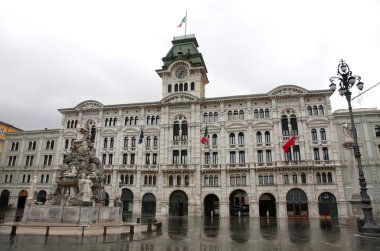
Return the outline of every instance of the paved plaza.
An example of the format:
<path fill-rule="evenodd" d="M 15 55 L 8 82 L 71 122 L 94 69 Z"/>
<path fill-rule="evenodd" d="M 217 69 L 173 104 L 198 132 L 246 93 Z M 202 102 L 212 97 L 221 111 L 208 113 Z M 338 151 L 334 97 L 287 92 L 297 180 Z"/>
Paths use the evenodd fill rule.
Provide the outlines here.
<path fill-rule="evenodd" d="M 107 236 L 103 237 L 100 230 L 86 230 L 83 238 L 79 232 L 73 231 L 71 236 L 66 232 L 52 231 L 49 237 L 45 237 L 43 231 L 39 230 L 34 233 L 20 229 L 14 237 L 9 237 L 9 231 L 2 226 L 0 236 L 0 250 L 56 250 L 149 250 L 219 250 L 380 250 L 380 236 L 365 236 L 358 234 L 354 220 L 344 220 L 329 222 L 321 221 L 317 219 L 276 219 L 239 217 L 223 218 L 194 218 L 190 217 L 182 218 L 163 218 L 163 226 L 161 231 L 147 232 L 145 228 L 136 229 L 135 233 L 131 234 L 126 230 L 108 232 Z"/>

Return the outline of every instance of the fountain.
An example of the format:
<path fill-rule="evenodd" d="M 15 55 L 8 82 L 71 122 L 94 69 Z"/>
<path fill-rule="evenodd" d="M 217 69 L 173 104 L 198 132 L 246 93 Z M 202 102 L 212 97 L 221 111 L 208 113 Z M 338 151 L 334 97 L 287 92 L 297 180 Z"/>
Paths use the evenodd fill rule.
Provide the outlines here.
<path fill-rule="evenodd" d="M 22 222 L 45 222 L 68 223 L 74 223 L 85 224 L 101 222 L 121 222 L 122 211 L 120 206 L 110 207 L 104 205 L 105 192 L 104 189 L 104 182 L 105 178 L 102 167 L 99 160 L 96 156 L 96 151 L 89 135 L 89 130 L 81 127 L 80 132 L 82 136 L 82 140 L 73 140 L 69 154 L 65 157 L 63 165 L 61 166 L 56 179 L 44 205 L 36 204 L 35 192 L 33 191 L 27 201 Z M 119 205 L 122 203 L 115 203 Z"/>

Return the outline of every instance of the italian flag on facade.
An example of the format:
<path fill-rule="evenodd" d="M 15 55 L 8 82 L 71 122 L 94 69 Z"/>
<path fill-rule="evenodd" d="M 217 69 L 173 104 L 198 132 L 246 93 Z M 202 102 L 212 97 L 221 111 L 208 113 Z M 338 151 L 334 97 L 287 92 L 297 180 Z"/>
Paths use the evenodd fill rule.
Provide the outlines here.
<path fill-rule="evenodd" d="M 206 129 L 204 133 L 202 138 L 200 140 L 201 143 L 204 144 L 207 142 L 208 133 L 208 129 L 206 125 Z"/>
<path fill-rule="evenodd" d="M 183 17 L 183 18 L 179 25 L 176 27 L 182 27 L 182 24 L 186 23 L 186 18 L 187 20 L 186 16 L 187 18 L 187 13 L 185 17 Z"/>

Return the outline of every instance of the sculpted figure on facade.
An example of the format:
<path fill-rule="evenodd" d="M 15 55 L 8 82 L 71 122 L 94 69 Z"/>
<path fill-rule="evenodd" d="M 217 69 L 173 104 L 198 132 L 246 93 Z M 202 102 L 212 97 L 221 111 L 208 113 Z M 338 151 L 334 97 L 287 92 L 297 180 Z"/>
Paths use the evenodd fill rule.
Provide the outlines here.
<path fill-rule="evenodd" d="M 352 137 L 352 128 L 353 127 L 349 126 L 345 121 L 342 126 L 342 130 L 343 138 L 344 142 L 343 143 L 346 147 L 351 146 L 354 144 L 354 141 Z"/>
<path fill-rule="evenodd" d="M 29 190 L 29 194 L 28 198 L 34 198 L 36 197 L 37 185 L 38 181 L 38 177 L 36 176 L 34 176 L 33 180 L 31 182 Z"/>

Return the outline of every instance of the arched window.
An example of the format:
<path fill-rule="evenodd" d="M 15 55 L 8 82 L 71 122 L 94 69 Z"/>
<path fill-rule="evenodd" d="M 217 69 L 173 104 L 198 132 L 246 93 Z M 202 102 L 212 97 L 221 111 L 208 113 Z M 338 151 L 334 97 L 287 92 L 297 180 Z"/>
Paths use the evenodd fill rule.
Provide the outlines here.
<path fill-rule="evenodd" d="M 324 115 L 324 109 L 322 105 L 319 105 L 319 115 Z"/>
<path fill-rule="evenodd" d="M 153 185 L 156 185 L 156 176 L 154 174 L 153 179 Z"/>
<path fill-rule="evenodd" d="M 156 135 L 153 140 L 153 147 L 158 147 L 158 138 Z"/>
<path fill-rule="evenodd" d="M 257 144 L 261 144 L 262 142 L 262 134 L 259 130 L 256 134 L 256 138 Z"/>
<path fill-rule="evenodd" d="M 312 116 L 312 107 L 310 106 L 307 107 L 308 115 L 311 116 Z"/>
<path fill-rule="evenodd" d="M 65 147 L 63 148 L 68 149 L 69 145 L 69 139 L 66 139 L 65 142 Z"/>
<path fill-rule="evenodd" d="M 327 174 L 327 181 L 328 183 L 332 183 L 332 174 L 333 173 L 329 172 Z"/>
<path fill-rule="evenodd" d="M 230 133 L 229 138 L 229 143 L 230 145 L 234 145 L 236 143 L 235 140 L 235 134 L 234 133 Z"/>
<path fill-rule="evenodd" d="M 128 140 L 129 141 L 128 137 L 124 137 L 124 147 L 127 148 L 128 148 L 128 142 L 129 144 Z"/>
<path fill-rule="evenodd" d="M 241 110 L 239 112 L 239 119 L 242 120 L 244 119 L 244 112 L 245 111 Z"/>
<path fill-rule="evenodd" d="M 270 132 L 269 131 L 265 131 L 265 143 L 268 144 L 271 142 L 270 136 Z"/>
<path fill-rule="evenodd" d="M 153 176 L 149 175 L 149 183 L 148 181 L 149 185 L 152 185 L 153 181 L 152 183 L 152 177 Z"/>
<path fill-rule="evenodd" d="M 243 132 L 239 132 L 238 137 L 238 144 L 240 144 L 240 145 L 244 144 L 244 133 Z"/>
<path fill-rule="evenodd" d="M 297 175 L 295 172 L 292 176 L 293 182 L 293 184 L 297 184 L 298 183 L 297 180 Z"/>
<path fill-rule="evenodd" d="M 213 114 L 211 111 L 209 114 L 209 121 L 212 122 L 213 120 Z"/>
<path fill-rule="evenodd" d="M 45 182 L 44 181 L 44 174 L 41 174 L 41 183 Z"/>
<path fill-rule="evenodd" d="M 136 115 L 135 120 L 134 126 L 135 125 L 137 125 L 139 120 L 139 119 Z"/>
<path fill-rule="evenodd" d="M 151 117 L 149 116 L 147 116 L 147 119 L 146 122 L 148 126 L 151 122 Z"/>
<path fill-rule="evenodd" d="M 238 112 L 236 109 L 233 114 L 234 115 L 233 118 L 235 120 L 239 119 L 238 118 Z"/>
<path fill-rule="evenodd" d="M 125 125 L 128 125 L 129 123 L 129 117 L 126 117 L 125 120 Z"/>
<path fill-rule="evenodd" d="M 232 120 L 232 111 L 228 111 L 228 120 Z"/>
<path fill-rule="evenodd" d="M 130 175 L 129 179 L 129 183 L 132 185 L 134 182 L 134 176 L 132 175 Z"/>
<path fill-rule="evenodd" d="M 326 174 L 324 171 L 322 174 L 322 183 L 327 183 L 327 179 Z"/>
<path fill-rule="evenodd" d="M 108 144 L 108 138 L 104 138 L 104 143 L 103 148 L 107 148 Z"/>
<path fill-rule="evenodd" d="M 151 121 L 152 126 L 153 124 L 157 124 L 156 120 L 156 116 L 152 116 Z"/>
<path fill-rule="evenodd" d="M 292 135 L 298 135 L 298 130 L 297 119 L 295 115 L 293 113 L 290 117 L 290 121 L 292 133 Z"/>
<path fill-rule="evenodd" d="M 180 126 L 178 121 L 175 121 L 173 127 L 173 140 L 175 141 L 179 140 L 179 134 Z"/>
<path fill-rule="evenodd" d="M 148 183 L 148 177 L 146 174 L 144 177 L 144 185 L 147 185 Z"/>
<path fill-rule="evenodd" d="M 50 149 L 53 150 L 54 148 L 54 140 L 52 140 L 50 145 Z"/>
<path fill-rule="evenodd" d="M 46 175 L 45 183 L 48 183 L 49 181 L 49 174 Z"/>
<path fill-rule="evenodd" d="M 376 125 L 375 128 L 375 133 L 376 137 L 380 137 L 380 126 L 378 125 Z"/>
<path fill-rule="evenodd" d="M 184 83 L 184 91 L 188 91 L 188 84 L 186 83 Z"/>
<path fill-rule="evenodd" d="M 178 84 L 175 84 L 174 91 L 177 92 L 178 92 Z"/>
<path fill-rule="evenodd" d="M 181 127 L 182 131 L 182 136 L 181 140 L 187 140 L 188 136 L 188 126 L 187 121 L 182 121 Z"/>
<path fill-rule="evenodd" d="M 301 180 L 302 184 L 306 184 L 306 174 L 305 173 L 301 173 Z"/>
<path fill-rule="evenodd" d="M 132 137 L 131 142 L 131 147 L 136 147 L 136 137 Z"/>
<path fill-rule="evenodd" d="M 70 128 L 70 121 L 67 121 L 67 128 Z"/>
<path fill-rule="evenodd" d="M 179 174 L 177 177 L 177 186 L 180 186 L 181 184 L 181 177 Z"/>
<path fill-rule="evenodd" d="M 264 118 L 264 111 L 265 110 L 261 109 L 259 111 L 259 116 L 260 118 Z"/>
<path fill-rule="evenodd" d="M 183 84 L 181 82 L 179 85 L 179 91 L 183 91 Z"/>
<path fill-rule="evenodd" d="M 312 140 L 313 142 L 317 142 L 318 140 L 317 133 L 316 129 L 312 129 L 311 132 Z"/>
<path fill-rule="evenodd" d="M 151 145 L 151 138 L 149 135 L 146 139 L 145 143 L 146 145 L 146 147 L 150 147 Z"/>
<path fill-rule="evenodd" d="M 270 118 L 270 116 L 269 109 L 265 109 L 265 118 Z"/>
<path fill-rule="evenodd" d="M 218 121 L 218 113 L 216 112 L 214 112 L 214 121 Z"/>
<path fill-rule="evenodd" d="M 327 140 L 326 133 L 325 129 L 323 128 L 321 128 L 320 131 L 321 140 Z"/>
<path fill-rule="evenodd" d="M 289 132 L 288 117 L 285 115 L 284 114 L 281 118 L 282 131 L 282 135 L 285 136 L 289 136 Z"/>
<path fill-rule="evenodd" d="M 50 149 L 50 141 L 47 141 L 46 146 L 46 150 Z"/>
<path fill-rule="evenodd" d="M 134 117 L 130 117 L 130 125 L 134 125 L 135 124 L 134 119 Z"/>
<path fill-rule="evenodd" d="M 169 94 L 172 90 L 172 87 L 170 83 L 168 86 L 168 92 Z"/>
<path fill-rule="evenodd" d="M 185 177 L 185 186 L 189 186 L 189 177 L 187 174 Z"/>
<path fill-rule="evenodd" d="M 110 142 L 110 148 L 113 148 L 114 146 L 114 139 L 115 138 L 111 137 Z"/>
<path fill-rule="evenodd" d="M 313 114 L 314 116 L 318 115 L 318 110 L 317 106 L 313 106 Z"/>
<path fill-rule="evenodd" d="M 217 134 L 213 134 L 212 137 L 212 145 L 214 145 L 214 146 L 218 144 L 217 141 Z"/>
<path fill-rule="evenodd" d="M 254 118 L 259 118 L 259 114 L 258 109 L 254 109 Z"/>
<path fill-rule="evenodd" d="M 206 122 L 208 121 L 208 113 L 204 113 L 204 117 L 203 121 Z"/>
<path fill-rule="evenodd" d="M 116 126 L 117 118 L 114 118 L 113 122 L 113 126 Z"/>
<path fill-rule="evenodd" d="M 194 91 L 195 90 L 195 86 L 194 82 L 191 82 L 191 91 Z"/>
<path fill-rule="evenodd" d="M 173 186 L 173 177 L 171 174 L 169 177 L 169 186 Z"/>

